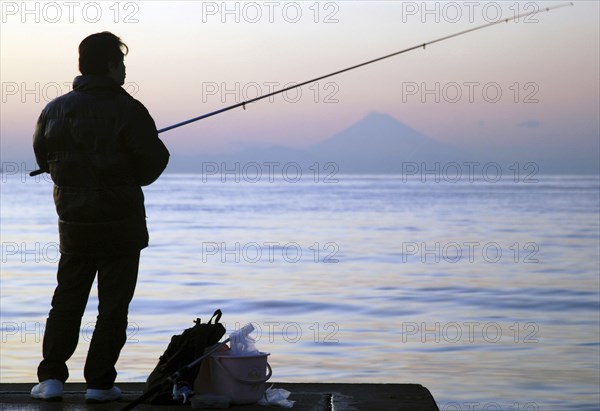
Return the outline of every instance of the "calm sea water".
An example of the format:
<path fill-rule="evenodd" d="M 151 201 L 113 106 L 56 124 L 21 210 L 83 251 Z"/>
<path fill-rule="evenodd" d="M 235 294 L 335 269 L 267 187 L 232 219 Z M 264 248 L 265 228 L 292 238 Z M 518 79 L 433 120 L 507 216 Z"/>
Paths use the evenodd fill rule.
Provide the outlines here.
<path fill-rule="evenodd" d="M 166 175 L 145 190 L 151 246 L 143 251 L 140 278 L 130 313 L 129 338 L 118 364 L 119 381 L 144 381 L 172 336 L 189 327 L 196 316 L 205 320 L 219 307 L 229 332 L 250 321 L 255 325 L 258 348 L 269 353 L 275 381 L 300 382 L 353 382 L 420 383 L 431 390 L 441 409 L 566 410 L 599 409 L 599 251 L 600 181 L 598 176 L 541 176 L 528 180 L 508 174 L 497 182 L 483 179 L 435 182 L 435 176 L 419 177 L 323 175 L 305 172 L 301 178 L 263 178 L 253 183 L 255 175 L 236 176 Z M 2 316 L 1 382 L 33 382 L 41 351 L 41 339 L 55 281 L 57 254 L 57 229 L 50 181 L 14 175 L 2 175 L 1 196 L 2 262 L 0 307 Z M 69 364 L 73 381 L 82 381 L 83 364 L 95 318 L 96 294 L 90 298 L 78 349 Z"/>

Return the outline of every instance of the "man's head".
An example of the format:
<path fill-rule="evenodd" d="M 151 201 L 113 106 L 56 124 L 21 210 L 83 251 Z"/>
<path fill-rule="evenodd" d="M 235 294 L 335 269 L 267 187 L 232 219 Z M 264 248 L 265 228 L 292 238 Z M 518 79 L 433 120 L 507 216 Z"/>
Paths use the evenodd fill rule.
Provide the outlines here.
<path fill-rule="evenodd" d="M 113 79 L 116 83 L 120 85 L 124 84 L 125 76 L 125 68 L 123 60 L 128 51 L 127 45 L 122 42 L 120 38 L 109 32 L 100 32 L 87 37 L 79 44 L 79 71 L 83 74 L 90 74 L 104 76 Z"/>

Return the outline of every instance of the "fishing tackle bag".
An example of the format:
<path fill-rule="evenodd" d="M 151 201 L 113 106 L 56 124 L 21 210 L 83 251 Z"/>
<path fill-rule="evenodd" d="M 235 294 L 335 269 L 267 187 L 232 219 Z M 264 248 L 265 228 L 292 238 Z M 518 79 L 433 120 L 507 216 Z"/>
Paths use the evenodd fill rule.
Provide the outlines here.
<path fill-rule="evenodd" d="M 187 329 L 180 335 L 173 335 L 165 352 L 160 357 L 158 363 L 147 379 L 146 386 L 147 391 L 164 381 L 179 370 L 181 375 L 171 384 L 167 384 L 149 398 L 150 404 L 173 405 L 187 402 L 187 394 L 191 393 L 194 386 L 194 382 L 203 361 L 190 368 L 184 368 L 189 364 L 203 355 L 206 348 L 218 343 L 225 333 L 225 328 L 219 321 L 222 315 L 221 310 L 216 310 L 210 320 L 206 323 L 201 323 L 200 317 L 194 320 L 195 325 Z M 179 398 L 178 392 L 182 394 L 183 400 Z"/>

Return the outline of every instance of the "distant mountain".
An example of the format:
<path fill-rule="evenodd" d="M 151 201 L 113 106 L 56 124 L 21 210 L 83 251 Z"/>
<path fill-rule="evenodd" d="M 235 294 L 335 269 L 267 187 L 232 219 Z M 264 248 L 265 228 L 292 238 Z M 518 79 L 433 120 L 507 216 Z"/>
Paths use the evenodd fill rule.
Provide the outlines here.
<path fill-rule="evenodd" d="M 214 162 L 219 164 L 225 162 L 228 166 L 237 163 L 246 164 L 254 162 L 258 163 L 273 162 L 284 164 L 294 162 L 299 163 L 305 169 L 316 163 L 323 165 L 331 162 L 336 163 L 339 173 L 401 173 L 408 163 L 462 161 L 470 157 L 467 153 L 455 147 L 436 141 L 401 123 L 389 115 L 374 112 L 346 129 L 325 140 L 303 149 L 294 149 L 276 146 L 259 148 L 250 148 L 237 153 L 203 157 L 201 161 L 205 163 Z M 170 171 L 197 172 L 202 165 L 195 159 L 174 156 L 171 162 Z"/>
<path fill-rule="evenodd" d="M 388 115 L 375 113 L 369 115 L 355 124 L 330 138 L 314 145 L 306 150 L 310 157 L 319 162 L 333 161 L 339 164 L 341 172 L 358 173 L 395 173 L 402 172 L 403 163 L 412 162 L 418 163 L 425 162 L 429 163 L 438 162 L 459 161 L 468 157 L 468 154 L 455 147 L 436 141 L 405 125 Z"/>

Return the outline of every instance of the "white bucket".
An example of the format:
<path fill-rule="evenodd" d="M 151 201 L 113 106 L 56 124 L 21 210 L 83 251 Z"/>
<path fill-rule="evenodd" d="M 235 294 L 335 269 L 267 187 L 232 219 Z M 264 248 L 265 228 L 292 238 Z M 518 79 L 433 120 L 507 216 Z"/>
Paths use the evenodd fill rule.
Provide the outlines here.
<path fill-rule="evenodd" d="M 258 401 L 263 395 L 266 389 L 266 381 L 272 376 L 272 370 L 266 359 L 269 353 L 258 352 L 258 354 L 245 356 L 235 356 L 224 354 L 215 354 L 210 357 L 211 364 L 210 368 L 213 391 L 216 394 L 224 396 L 229 398 L 232 404 L 252 404 Z"/>

